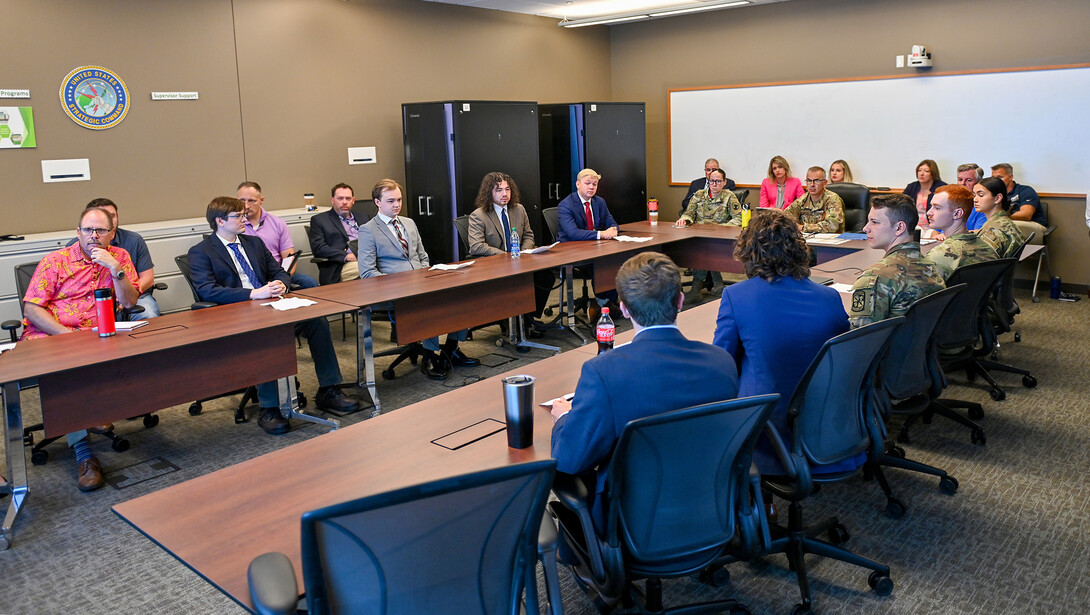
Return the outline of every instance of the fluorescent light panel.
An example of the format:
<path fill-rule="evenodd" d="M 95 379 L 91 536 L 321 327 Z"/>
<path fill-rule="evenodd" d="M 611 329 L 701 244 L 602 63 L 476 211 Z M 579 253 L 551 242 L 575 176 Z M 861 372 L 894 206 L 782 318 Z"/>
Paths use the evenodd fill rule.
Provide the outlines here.
<path fill-rule="evenodd" d="M 561 21 L 558 25 L 568 28 L 572 28 L 597 25 L 603 25 L 647 19 L 664 17 L 690 13 L 723 9 L 750 4 L 749 0 L 735 0 L 735 1 L 703 5 L 691 7 L 644 13 L 622 15 L 617 17 L 593 18 L 565 21 Z"/>
<path fill-rule="evenodd" d="M 749 4 L 749 0 L 740 0 L 732 2 L 718 4 L 663 11 L 649 13 L 651 17 L 661 17 L 713 10 L 722 9 Z"/>

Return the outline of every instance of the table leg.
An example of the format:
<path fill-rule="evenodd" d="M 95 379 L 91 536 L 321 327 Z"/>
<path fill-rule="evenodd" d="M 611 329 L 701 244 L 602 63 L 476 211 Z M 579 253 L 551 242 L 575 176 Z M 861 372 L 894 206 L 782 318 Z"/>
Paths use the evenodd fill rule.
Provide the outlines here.
<path fill-rule="evenodd" d="M 298 395 L 295 384 L 295 376 L 277 379 L 278 396 L 280 401 L 280 410 L 282 415 L 286 417 L 327 426 L 334 430 L 339 429 L 339 422 L 333 419 L 327 419 L 299 412 L 298 399 Z"/>
<path fill-rule="evenodd" d="M 5 412 L 4 423 L 4 436 L 7 470 L 11 476 L 0 486 L 0 493 L 9 494 L 11 498 L 0 529 L 0 551 L 8 549 L 11 545 L 15 520 L 21 506 L 28 493 L 26 462 L 23 437 L 23 430 L 19 386 L 17 382 L 4 383 L 2 395 Z"/>
<path fill-rule="evenodd" d="M 555 353 L 559 353 L 560 347 L 528 341 L 524 330 L 524 322 L 523 317 L 519 316 L 509 317 L 509 339 L 505 341 L 513 346 L 522 351 L 534 348 L 551 351 Z"/>
<path fill-rule="evenodd" d="M 374 404 L 372 417 L 376 417 L 381 413 L 375 378 L 373 333 L 370 305 L 359 308 L 357 320 L 357 377 L 358 385 L 362 388 L 366 388 Z"/>
<path fill-rule="evenodd" d="M 566 298 L 566 314 L 565 327 L 579 338 L 582 344 L 586 344 L 587 340 L 575 327 L 577 319 L 574 308 L 574 266 L 570 264 L 563 266 L 564 281 Z"/>

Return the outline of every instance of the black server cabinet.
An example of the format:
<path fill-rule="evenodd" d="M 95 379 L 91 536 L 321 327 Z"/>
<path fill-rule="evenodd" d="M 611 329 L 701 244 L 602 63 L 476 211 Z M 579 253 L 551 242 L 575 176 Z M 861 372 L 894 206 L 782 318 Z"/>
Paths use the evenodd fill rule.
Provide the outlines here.
<path fill-rule="evenodd" d="M 542 221 L 539 195 L 540 171 L 538 148 L 538 110 L 535 102 L 454 101 L 403 104 L 403 124 L 406 170 L 406 192 L 403 213 L 413 218 L 419 227 L 424 245 L 433 263 L 454 261 L 467 256 L 462 255 L 453 219 L 472 212 L 482 178 L 487 172 L 502 171 L 513 177 L 521 195 L 521 202 L 526 208 L 536 237 L 541 237 Z"/>
<path fill-rule="evenodd" d="M 644 103 L 595 103 L 586 102 L 539 105 L 540 118 L 539 125 L 541 155 L 542 207 L 554 207 L 574 190 L 575 175 L 583 168 L 591 167 L 603 176 L 598 195 L 605 199 L 615 219 L 622 224 L 646 219 L 646 127 Z"/>

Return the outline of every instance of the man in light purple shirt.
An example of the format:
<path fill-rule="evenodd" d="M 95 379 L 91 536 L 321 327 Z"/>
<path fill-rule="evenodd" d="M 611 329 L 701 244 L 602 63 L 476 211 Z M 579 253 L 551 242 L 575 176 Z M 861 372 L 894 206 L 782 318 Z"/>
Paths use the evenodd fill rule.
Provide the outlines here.
<path fill-rule="evenodd" d="M 264 198 L 259 183 L 251 181 L 244 181 L 237 186 L 236 197 L 244 204 L 246 217 L 244 234 L 259 237 L 269 250 L 277 263 L 282 264 L 283 259 L 296 252 L 286 223 L 280 218 L 264 210 L 263 205 Z M 319 284 L 309 275 L 289 271 L 292 288 L 313 288 Z"/>

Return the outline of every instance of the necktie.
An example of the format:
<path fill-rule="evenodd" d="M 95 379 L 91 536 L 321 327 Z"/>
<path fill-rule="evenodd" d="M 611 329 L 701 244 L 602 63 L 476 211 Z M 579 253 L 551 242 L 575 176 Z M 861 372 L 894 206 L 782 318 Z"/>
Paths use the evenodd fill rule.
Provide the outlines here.
<path fill-rule="evenodd" d="M 504 233 L 504 242 L 506 247 L 506 251 L 510 252 L 511 248 L 510 244 L 511 228 L 505 207 L 501 211 L 501 217 Z"/>
<path fill-rule="evenodd" d="M 592 212 L 589 200 L 588 202 L 584 202 L 587 230 L 595 230 Z"/>
<path fill-rule="evenodd" d="M 256 273 L 242 253 L 240 243 L 230 243 L 228 245 L 233 252 L 243 272 L 254 289 L 260 288 L 262 286 L 259 282 Z"/>
<path fill-rule="evenodd" d="M 406 258 L 409 258 L 409 247 L 407 241 L 401 232 L 400 227 L 397 223 L 396 219 L 391 219 L 390 225 L 394 230 L 397 237 L 400 242 L 402 249 Z"/>

